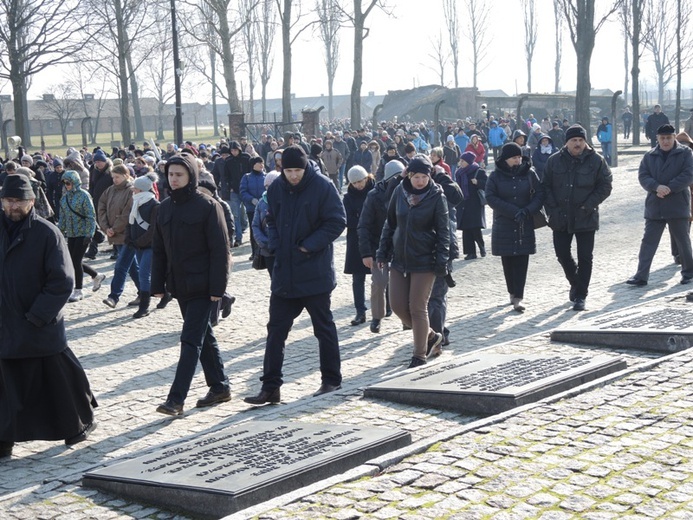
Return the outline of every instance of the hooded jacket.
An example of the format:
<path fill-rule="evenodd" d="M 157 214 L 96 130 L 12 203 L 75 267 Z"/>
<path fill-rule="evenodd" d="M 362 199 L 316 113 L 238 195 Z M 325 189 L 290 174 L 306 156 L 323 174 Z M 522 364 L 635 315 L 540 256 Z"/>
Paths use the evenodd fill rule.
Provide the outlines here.
<path fill-rule="evenodd" d="M 68 238 L 83 237 L 92 237 L 96 229 L 96 216 L 94 207 L 90 196 L 88 192 L 81 188 L 81 180 L 76 171 L 68 170 L 63 173 L 61 180 L 63 181 L 68 180 L 71 184 L 71 189 L 64 193 L 60 201 L 60 206 L 58 226 L 63 235 Z"/>
<path fill-rule="evenodd" d="M 547 135 L 542 135 L 542 136 L 537 147 L 532 155 L 532 159 L 531 163 L 534 167 L 540 179 L 543 178 L 543 174 L 549 157 L 559 150 L 553 145 L 552 138 Z M 546 153 L 542 150 L 541 144 L 541 140 L 545 138 L 548 139 L 550 151 Z"/>

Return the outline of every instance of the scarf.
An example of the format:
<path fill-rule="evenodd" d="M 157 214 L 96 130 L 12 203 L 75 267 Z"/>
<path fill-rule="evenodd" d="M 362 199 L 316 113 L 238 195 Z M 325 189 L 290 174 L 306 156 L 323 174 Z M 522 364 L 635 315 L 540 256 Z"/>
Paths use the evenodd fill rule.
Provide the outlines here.
<path fill-rule="evenodd" d="M 139 213 L 139 208 L 147 202 L 155 198 L 154 192 L 147 191 L 134 194 L 133 197 L 133 202 L 128 221 L 130 225 L 137 223 L 140 227 L 146 231 L 149 227 L 149 223 L 144 221 Z"/>
<path fill-rule="evenodd" d="M 469 198 L 469 181 L 476 173 L 479 168 L 478 163 L 473 163 L 463 168 L 458 169 L 455 176 L 456 180 L 462 191 L 465 200 Z"/>
<path fill-rule="evenodd" d="M 433 181 L 432 179 L 424 188 L 420 189 L 416 189 L 412 186 L 411 182 L 408 178 L 403 181 L 403 189 L 408 204 L 411 207 L 418 205 L 427 195 L 430 191 Z"/>
<path fill-rule="evenodd" d="M 550 144 L 546 146 L 540 145 L 541 152 L 539 153 L 546 154 L 551 154 L 553 149 L 552 144 L 551 146 Z"/>

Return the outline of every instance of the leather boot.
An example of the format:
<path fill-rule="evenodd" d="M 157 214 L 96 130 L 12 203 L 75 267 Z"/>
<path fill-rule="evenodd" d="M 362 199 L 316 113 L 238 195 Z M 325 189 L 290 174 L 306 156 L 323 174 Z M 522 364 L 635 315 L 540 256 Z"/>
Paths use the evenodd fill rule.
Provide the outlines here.
<path fill-rule="evenodd" d="M 134 320 L 135 319 L 141 318 L 149 315 L 149 308 L 151 297 L 150 292 L 141 291 L 139 299 L 139 307 L 137 311 L 133 316 Z"/>

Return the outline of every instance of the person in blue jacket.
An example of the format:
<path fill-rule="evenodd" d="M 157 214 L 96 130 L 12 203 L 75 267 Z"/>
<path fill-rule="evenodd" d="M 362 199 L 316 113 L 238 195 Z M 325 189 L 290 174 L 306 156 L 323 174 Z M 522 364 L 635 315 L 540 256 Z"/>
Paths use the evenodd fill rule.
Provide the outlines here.
<path fill-rule="evenodd" d="M 607 117 L 603 117 L 602 121 L 597 130 L 597 138 L 601 144 L 602 154 L 608 165 L 611 166 L 612 162 L 611 160 L 612 148 L 612 126 Z"/>
<path fill-rule="evenodd" d="M 264 186 L 265 174 L 263 157 L 257 156 L 250 159 L 250 165 L 251 171 L 245 174 L 241 180 L 240 187 L 240 193 L 241 199 L 245 206 L 248 222 L 252 223 L 256 207 L 265 190 Z M 254 239 L 252 225 L 250 229 L 251 254 L 250 261 L 252 261 L 257 251 L 257 244 Z"/>
<path fill-rule="evenodd" d="M 263 366 L 262 387 L 257 395 L 246 397 L 245 402 L 255 405 L 280 402 L 280 388 L 283 383 L 282 369 L 286 339 L 295 319 L 305 308 L 309 313 L 319 345 L 320 357 L 321 385 L 314 397 L 341 389 L 342 376 L 338 336 L 331 309 L 331 294 L 336 285 L 333 251 L 333 243 L 346 228 L 346 213 L 338 192 L 328 177 L 319 173 L 302 148 L 291 144 L 282 153 L 282 175 L 270 185 L 267 191 L 268 249 L 275 257 L 271 283 L 268 330 Z"/>
<path fill-rule="evenodd" d="M 488 142 L 493 151 L 494 161 L 495 162 L 500 154 L 501 148 L 506 141 L 508 137 L 504 129 L 498 125 L 498 124 L 495 120 L 490 122 L 490 128 L 488 134 Z"/>
<path fill-rule="evenodd" d="M 540 179 L 541 181 L 549 157 L 558 151 L 551 138 L 547 135 L 543 135 L 540 139 L 537 147 L 532 155 L 531 163 Z"/>

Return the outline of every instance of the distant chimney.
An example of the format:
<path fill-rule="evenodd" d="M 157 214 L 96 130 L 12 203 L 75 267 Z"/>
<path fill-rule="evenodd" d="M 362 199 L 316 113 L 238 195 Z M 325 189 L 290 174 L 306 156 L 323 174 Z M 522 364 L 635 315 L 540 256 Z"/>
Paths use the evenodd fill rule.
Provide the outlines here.
<path fill-rule="evenodd" d="M 369 91 L 368 96 L 369 97 L 374 97 L 375 93 L 374 95 L 374 91 Z"/>
<path fill-rule="evenodd" d="M 84 94 L 83 99 L 86 101 L 93 101 L 95 97 L 95 95 L 93 94 Z"/>
<path fill-rule="evenodd" d="M 55 96 L 52 94 L 43 94 L 42 98 L 43 100 L 44 101 L 55 101 Z"/>

